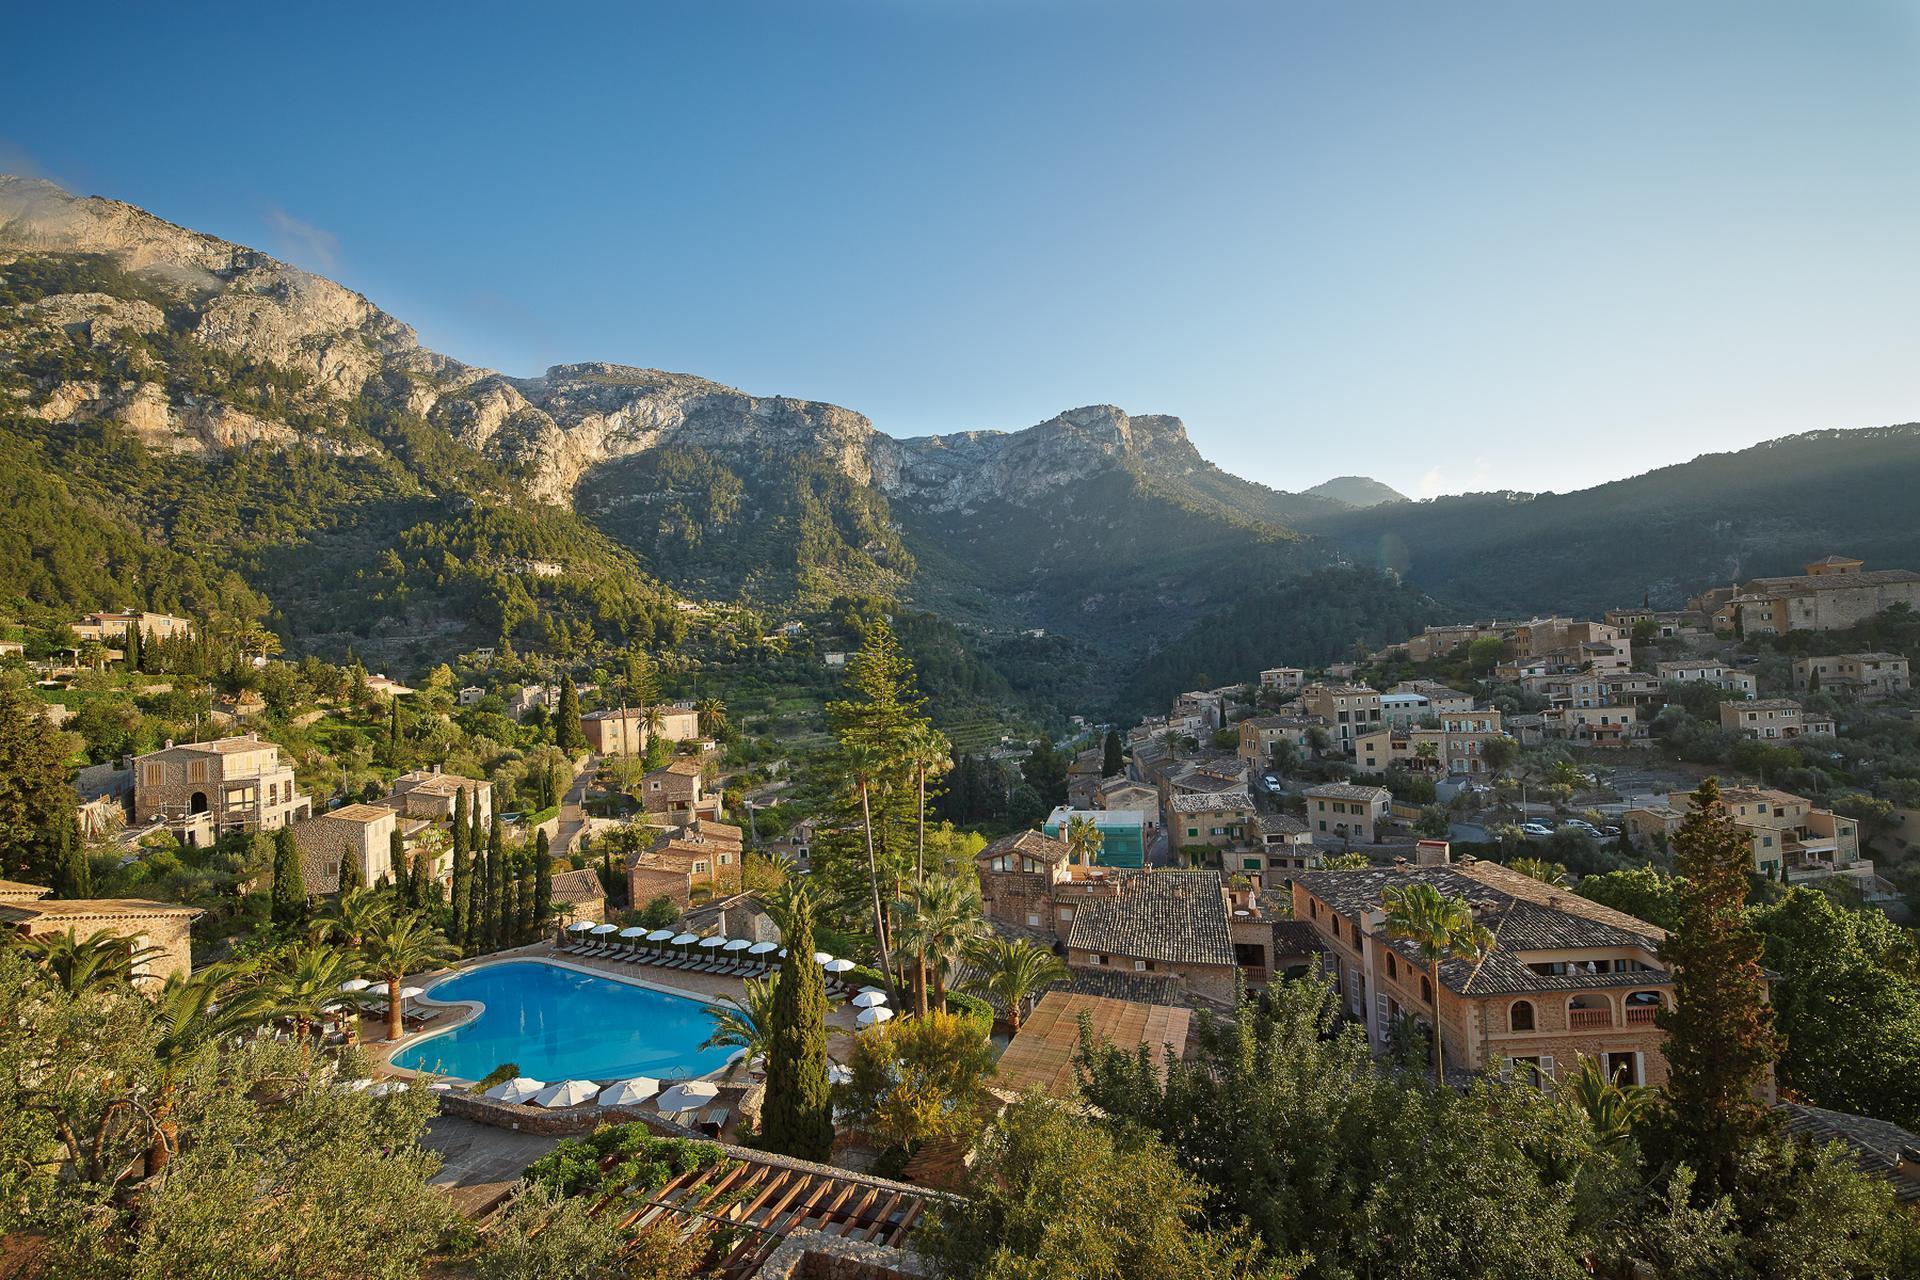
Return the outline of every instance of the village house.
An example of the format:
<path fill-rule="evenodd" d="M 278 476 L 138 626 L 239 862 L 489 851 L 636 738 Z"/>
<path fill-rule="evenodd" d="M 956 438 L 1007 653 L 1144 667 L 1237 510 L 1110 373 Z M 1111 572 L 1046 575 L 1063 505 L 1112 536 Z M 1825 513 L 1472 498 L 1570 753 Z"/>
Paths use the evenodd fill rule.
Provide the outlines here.
<path fill-rule="evenodd" d="M 1401 730 L 1383 730 L 1362 736 L 1356 742 L 1356 763 L 1364 771 L 1376 773 L 1392 768 L 1457 776 L 1486 775 L 1489 771 L 1485 756 L 1487 742 L 1507 736 L 1499 728 L 1500 714 L 1496 711 L 1458 718 L 1454 723 L 1491 723 L 1491 729 L 1412 728 Z"/>
<path fill-rule="evenodd" d="M 249 734 L 202 743 L 167 746 L 134 759 L 134 801 L 136 822 L 162 823 L 186 844 L 203 847 L 227 832 L 271 831 L 311 814 L 311 799 L 298 791 L 293 768 L 283 760 L 278 747 Z"/>
<path fill-rule="evenodd" d="M 1306 714 L 1319 717 L 1327 724 L 1330 739 L 1344 755 L 1353 756 L 1356 737 L 1382 726 L 1384 713 L 1379 692 L 1365 686 L 1348 684 L 1314 684 L 1306 687 L 1301 694 L 1301 707 Z"/>
<path fill-rule="evenodd" d="M 1128 811 L 1140 813 L 1145 823 L 1149 837 L 1159 830 L 1160 797 L 1157 788 L 1138 782 L 1123 775 L 1104 780 L 1095 798 L 1093 808 L 1110 811 Z"/>
<path fill-rule="evenodd" d="M 1184 722 L 1191 726 L 1189 733 L 1203 737 L 1222 727 L 1225 721 L 1224 696 L 1216 691 L 1189 691 L 1179 696 L 1169 717 L 1170 722 Z"/>
<path fill-rule="evenodd" d="M 1781 698 L 1726 702 L 1720 704 L 1719 715 L 1722 728 L 1739 732 L 1745 738 L 1759 740 L 1790 739 L 1803 736 L 1833 735 L 1836 730 L 1832 718 L 1819 713 L 1807 713 L 1797 701 Z"/>
<path fill-rule="evenodd" d="M 71 934 L 82 942 L 102 933 L 127 938 L 130 954 L 153 948 L 135 961 L 131 969 L 136 984 L 157 985 L 176 975 L 183 979 L 191 975 L 191 924 L 204 913 L 200 908 L 144 899 L 48 899 L 48 887 L 0 880 L 0 931 L 30 938 Z"/>
<path fill-rule="evenodd" d="M 606 914 L 605 891 L 597 871 L 591 868 L 554 872 L 551 882 L 552 901 L 556 911 L 556 923 L 561 927 L 583 920 L 599 923 Z M 635 907 L 644 907 L 651 899 L 634 900 Z"/>
<path fill-rule="evenodd" d="M 1464 649 L 1475 640 L 1488 637 L 1500 638 L 1513 625 L 1496 622 L 1481 624 L 1463 624 L 1426 627 L 1420 635 L 1412 637 L 1397 647 L 1404 649 L 1409 660 L 1418 663 L 1427 662 Z"/>
<path fill-rule="evenodd" d="M 292 833 L 299 854 L 305 889 L 310 896 L 327 896 L 339 891 L 343 864 L 350 861 L 357 871 L 360 885 L 373 885 L 383 877 L 394 877 L 390 844 L 399 818 L 395 810 L 384 805 L 356 803 L 293 822 Z"/>
<path fill-rule="evenodd" d="M 1409 706 L 1417 709 L 1410 720 L 1397 725 L 1402 728 L 1418 722 L 1426 715 L 1441 716 L 1449 714 L 1472 712 L 1474 705 L 1473 696 L 1435 681 L 1416 679 L 1397 683 L 1382 696 L 1383 711 L 1390 726 L 1395 726 L 1395 714 L 1406 715 Z M 1418 700 L 1409 704 L 1408 699 Z M 1397 712 L 1388 707 L 1399 708 Z"/>
<path fill-rule="evenodd" d="M 1183 850 L 1199 846 L 1217 849 L 1252 843 L 1255 807 L 1248 791 L 1242 788 L 1233 790 L 1175 794 L 1169 799 L 1170 844 Z"/>
<path fill-rule="evenodd" d="M 506 697 L 507 714 L 516 721 L 523 720 L 536 706 L 550 713 L 558 708 L 559 689 L 554 686 L 534 684 L 525 686 Z"/>
<path fill-rule="evenodd" d="M 466 792 L 469 822 L 476 811 L 483 825 L 490 824 L 493 814 L 491 782 L 442 771 L 438 765 L 429 769 L 409 771 L 396 777 L 391 785 L 389 794 L 374 803 L 393 809 L 407 818 L 435 822 L 450 821 L 455 809 L 457 795 Z"/>
<path fill-rule="evenodd" d="M 1704 682 L 1724 690 L 1740 693 L 1748 699 L 1757 695 L 1757 682 L 1751 673 L 1729 665 L 1717 659 L 1697 658 L 1656 663 L 1655 672 L 1660 681 L 1681 683 Z"/>
<path fill-rule="evenodd" d="M 464 686 L 458 692 L 456 700 L 458 706 L 464 708 L 476 705 L 487 696 L 487 692 L 484 688 L 477 686 Z"/>
<path fill-rule="evenodd" d="M 1878 700 L 1906 692 L 1911 687 L 1908 660 L 1903 656 L 1880 652 L 1806 657 L 1794 661 L 1792 668 L 1792 685 L 1796 692 L 1809 693 L 1818 692 L 1836 696 Z"/>
<path fill-rule="evenodd" d="M 1116 873 L 1108 879 L 1087 883 L 1091 891 L 1076 904 L 1066 941 L 1068 966 L 1079 969 L 1106 969 L 1175 976 L 1193 996 L 1225 1006 L 1234 1002 L 1239 968 L 1234 947 L 1228 896 L 1220 872 L 1212 870 L 1159 870 Z"/>
<path fill-rule="evenodd" d="M 661 815 L 677 820 L 696 814 L 719 820 L 720 797 L 704 793 L 704 767 L 699 761 L 687 758 L 676 758 L 660 768 L 647 772 L 640 782 L 639 797 L 644 809 L 651 815 Z"/>
<path fill-rule="evenodd" d="M 698 714 L 693 708 L 675 705 L 650 708 L 611 708 L 582 715 L 582 729 L 590 750 L 601 755 L 639 755 L 644 753 L 653 731 L 648 724 L 650 712 L 657 720 L 657 731 L 664 740 L 675 743 L 699 737 Z"/>
<path fill-rule="evenodd" d="M 1727 787 L 1720 790 L 1721 806 L 1751 844 L 1754 872 L 1789 885 L 1815 882 L 1838 876 L 1851 880 L 1864 894 L 1878 898 L 1889 888 L 1876 875 L 1873 862 L 1860 856 L 1858 824 L 1855 820 L 1815 806 L 1808 799 L 1781 790 L 1755 787 Z M 1667 800 L 1680 820 L 1697 805 L 1695 792 L 1675 792 Z M 1676 820 L 1666 834 L 1679 828 Z"/>
<path fill-rule="evenodd" d="M 1565 739 L 1596 747 L 1623 746 L 1635 739 L 1646 736 L 1646 729 L 1635 706 L 1602 704 L 1595 706 L 1569 705 L 1549 708 L 1540 715 L 1547 736 Z"/>
<path fill-rule="evenodd" d="M 71 629 L 81 641 L 92 640 L 117 650 L 123 649 L 134 627 L 139 627 L 143 640 L 156 641 L 179 637 L 191 638 L 195 633 L 194 623 L 188 619 L 167 614 L 139 611 L 104 611 L 90 613 L 76 623 L 71 624 Z"/>
<path fill-rule="evenodd" d="M 1672 980 L 1657 956 L 1664 930 L 1559 888 L 1469 856 L 1454 864 L 1298 873 L 1292 883 L 1294 918 L 1311 923 L 1324 945 L 1323 961 L 1351 1015 L 1362 1022 L 1377 1052 L 1387 1049 L 1396 1021 L 1409 1014 L 1440 1036 L 1449 1070 L 1551 1080 L 1582 1055 L 1595 1059 L 1610 1078 L 1625 1083 L 1660 1087 L 1669 1075 L 1655 1014 L 1672 1003 Z M 1441 962 L 1437 991 L 1412 942 L 1387 935 L 1387 890 L 1417 883 L 1467 900 L 1477 921 L 1494 933 L 1494 946 L 1483 960 L 1455 959 Z"/>
<path fill-rule="evenodd" d="M 1297 691 L 1304 685 L 1305 669 L 1289 667 L 1277 667 L 1260 671 L 1258 681 L 1260 689 L 1264 691 L 1292 692 Z"/>
<path fill-rule="evenodd" d="M 1611 609 L 1604 612 L 1602 620 L 1630 636 L 1644 623 L 1649 624 L 1655 638 L 1668 639 L 1705 635 L 1710 633 L 1710 622 L 1705 614 L 1696 610 L 1656 610 L 1643 607 L 1639 609 Z"/>
<path fill-rule="evenodd" d="M 744 859 L 741 828 L 696 818 L 680 830 L 662 835 L 650 849 L 631 858 L 628 865 L 629 902 L 643 905 L 662 895 L 668 898 L 685 910 L 698 900 L 739 890 Z"/>
<path fill-rule="evenodd" d="M 1276 747 L 1283 742 L 1290 744 L 1296 755 L 1301 758 L 1309 756 L 1312 750 L 1311 736 L 1314 730 L 1327 731 L 1327 723 L 1318 716 L 1282 715 L 1253 716 L 1239 721 L 1236 727 L 1239 737 L 1237 753 L 1251 768 L 1264 770 L 1270 767 Z"/>
<path fill-rule="evenodd" d="M 1223 868 L 1231 857 L 1239 863 L 1233 870 L 1258 875 L 1263 886 L 1270 890 L 1282 890 L 1294 872 L 1319 867 L 1322 862 L 1322 851 L 1314 842 L 1311 830 L 1304 820 L 1285 813 L 1259 813 L 1255 820 L 1259 841 L 1245 851 L 1222 851 Z M 1261 862 L 1257 869 L 1253 864 L 1256 858 Z"/>
<path fill-rule="evenodd" d="M 1093 809 L 1104 775 L 1104 750 L 1096 748 L 1079 753 L 1069 765 L 1067 772 L 1067 805 L 1081 809 Z"/>
<path fill-rule="evenodd" d="M 1704 593 L 1690 606 L 1710 611 L 1715 631 L 1739 634 L 1776 634 L 1805 630 L 1832 630 L 1850 627 L 1894 605 L 1920 606 L 1920 573 L 1904 570 L 1865 571 L 1861 559 L 1831 555 L 1807 565 L 1803 575 L 1761 578 Z"/>
<path fill-rule="evenodd" d="M 1148 813 L 1138 810 L 1102 809 L 1076 809 L 1065 805 L 1054 809 L 1042 825 L 1043 834 L 1064 842 L 1073 819 L 1082 819 L 1092 822 L 1101 835 L 1102 841 L 1096 865 L 1124 868 L 1138 868 L 1144 865 L 1149 827 Z"/>
<path fill-rule="evenodd" d="M 1378 842 L 1380 825 L 1386 820 L 1392 799 L 1391 792 L 1384 787 L 1331 783 L 1307 788 L 1304 793 L 1307 810 L 1307 824 L 1317 840 L 1323 836 L 1344 843 L 1373 844 Z"/>

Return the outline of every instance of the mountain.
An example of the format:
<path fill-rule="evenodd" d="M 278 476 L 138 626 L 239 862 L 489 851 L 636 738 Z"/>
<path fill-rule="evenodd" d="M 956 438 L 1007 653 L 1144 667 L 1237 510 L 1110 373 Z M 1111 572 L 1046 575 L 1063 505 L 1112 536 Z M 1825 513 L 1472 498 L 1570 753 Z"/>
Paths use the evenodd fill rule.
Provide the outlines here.
<path fill-rule="evenodd" d="M 1349 475 L 1335 477 L 1302 491 L 1304 495 L 1326 499 L 1354 507 L 1366 508 L 1388 502 L 1406 501 L 1405 495 L 1378 481 L 1368 477 Z"/>
<path fill-rule="evenodd" d="M 1876 567 L 1920 567 L 1920 525 L 1912 517 L 1912 495 L 1920 489 L 1920 423 L 1876 428 L 1818 431 L 1773 440 L 1740 451 L 1710 454 L 1634 477 L 1566 494 L 1480 493 L 1302 517 L 1300 527 L 1332 543 L 1356 562 L 1390 570 L 1459 609 L 1480 615 L 1556 611 L 1593 615 L 1609 607 L 1649 600 L 1658 607 L 1678 607 L 1690 594 L 1740 578 L 1798 572 L 1802 564 L 1834 551 L 1861 557 Z"/>

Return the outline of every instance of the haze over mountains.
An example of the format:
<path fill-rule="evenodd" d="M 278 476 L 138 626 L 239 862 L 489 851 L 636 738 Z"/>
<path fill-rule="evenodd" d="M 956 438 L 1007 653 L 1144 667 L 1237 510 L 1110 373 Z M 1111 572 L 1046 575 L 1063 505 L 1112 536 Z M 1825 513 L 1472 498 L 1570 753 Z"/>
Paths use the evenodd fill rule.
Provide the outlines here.
<path fill-rule="evenodd" d="M 850 408 L 749 392 L 690 375 L 601 363 L 562 365 L 529 379 L 476 368 L 421 347 L 411 328 L 344 287 L 110 199 L 75 198 L 45 183 L 0 176 L 0 454 L 13 500 L 0 515 L 0 594 L 46 605 L 124 605 L 132 588 L 266 613 L 294 646 L 404 650 L 428 635 L 512 636 L 544 613 L 603 634 L 670 630 L 675 594 L 803 610 L 870 593 L 907 599 L 974 636 L 1046 629 L 1081 647 L 1093 693 L 1230 674 L 1223 662 L 1323 659 L 1358 635 L 1384 640 L 1421 621 L 1485 612 L 1588 611 L 1645 597 L 1667 605 L 1734 574 L 1780 571 L 1835 549 L 1883 564 L 1920 564 L 1920 530 L 1906 508 L 1920 471 L 1920 427 L 1817 432 L 1565 495 L 1473 495 L 1416 502 L 1358 474 L 1287 493 L 1228 474 L 1199 455 L 1179 419 L 1093 405 L 1021 430 L 896 440 Z M 1567 448 L 1569 489 L 1578 488 L 1578 448 Z"/>

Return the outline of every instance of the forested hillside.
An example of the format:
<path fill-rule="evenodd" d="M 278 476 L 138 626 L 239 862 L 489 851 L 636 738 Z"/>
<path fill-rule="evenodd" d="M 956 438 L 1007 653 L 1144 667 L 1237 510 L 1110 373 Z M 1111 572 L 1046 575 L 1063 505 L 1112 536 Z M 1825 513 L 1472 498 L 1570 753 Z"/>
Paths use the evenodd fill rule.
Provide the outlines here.
<path fill-rule="evenodd" d="M 1475 494 L 1305 518 L 1302 527 L 1331 541 L 1354 560 L 1392 569 L 1455 609 L 1478 614 L 1558 611 L 1585 614 L 1650 598 L 1658 606 L 1674 607 L 1699 590 L 1745 577 L 1798 572 L 1801 565 L 1831 551 L 1862 557 L 1873 567 L 1920 567 L 1920 522 L 1913 519 L 1913 495 L 1920 490 L 1920 425 L 1807 433 L 1563 495 Z"/>

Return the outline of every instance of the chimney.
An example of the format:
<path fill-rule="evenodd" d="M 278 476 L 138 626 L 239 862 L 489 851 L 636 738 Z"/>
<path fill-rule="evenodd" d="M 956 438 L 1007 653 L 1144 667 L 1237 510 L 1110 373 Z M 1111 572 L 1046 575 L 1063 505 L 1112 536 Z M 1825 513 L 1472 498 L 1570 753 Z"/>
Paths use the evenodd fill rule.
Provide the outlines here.
<path fill-rule="evenodd" d="M 1478 861 L 1474 854 L 1464 854 L 1460 860 L 1459 866 L 1469 866 L 1473 865 Z"/>
<path fill-rule="evenodd" d="M 1418 865 L 1425 867 L 1446 865 L 1451 862 L 1449 842 L 1445 840 L 1421 839 L 1416 844 L 1415 855 Z"/>
<path fill-rule="evenodd" d="M 1393 869 L 1398 873 L 1406 873 L 1411 869 L 1408 860 L 1403 856 L 1396 856 L 1393 860 Z"/>

